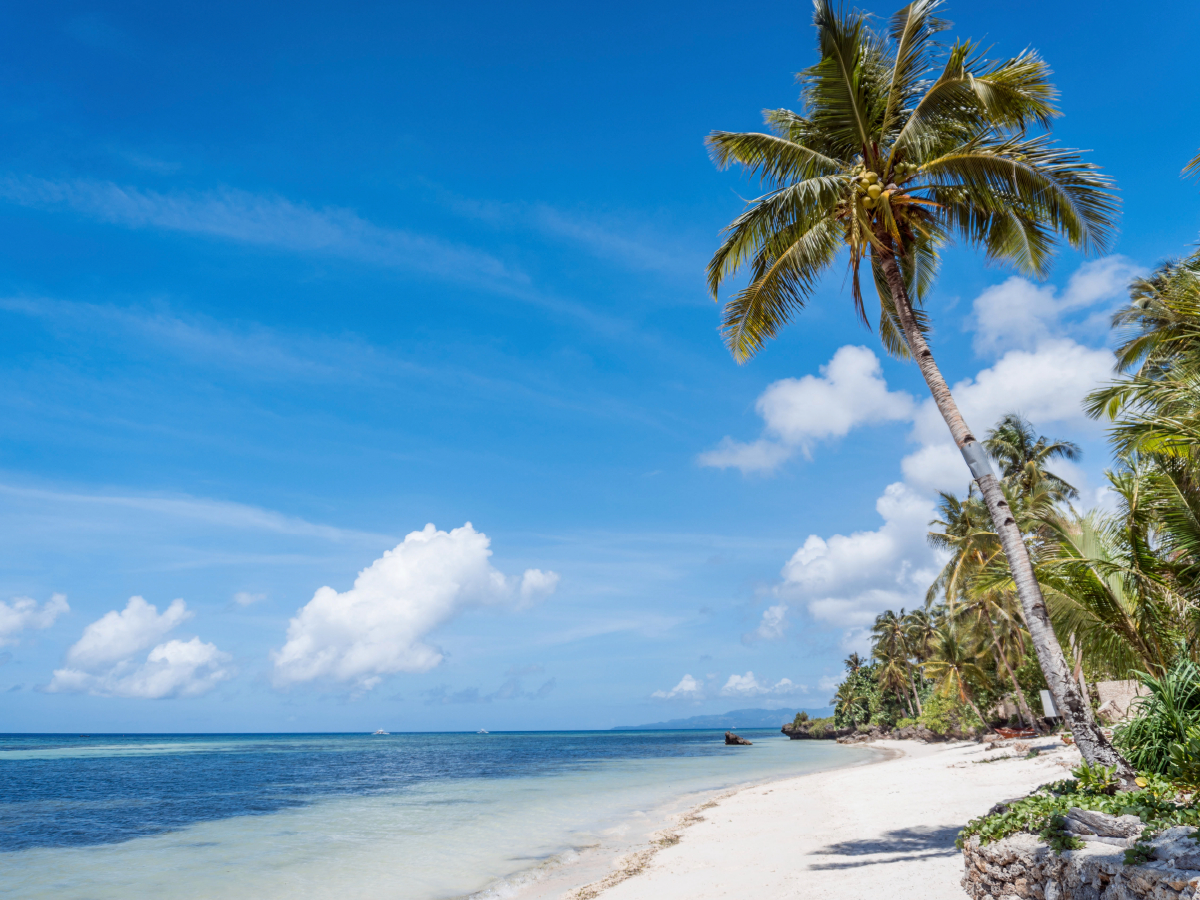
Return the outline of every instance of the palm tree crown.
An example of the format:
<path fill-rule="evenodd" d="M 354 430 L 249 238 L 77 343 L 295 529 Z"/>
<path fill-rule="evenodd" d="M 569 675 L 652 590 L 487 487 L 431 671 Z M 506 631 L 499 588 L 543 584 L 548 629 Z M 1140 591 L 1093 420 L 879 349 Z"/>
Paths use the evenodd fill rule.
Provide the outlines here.
<path fill-rule="evenodd" d="M 751 281 L 726 304 L 722 331 L 737 360 L 751 358 L 804 304 L 812 288 L 843 247 L 848 249 L 855 307 L 866 322 L 859 280 L 859 265 L 869 256 L 881 304 L 880 333 L 889 351 L 903 357 L 908 351 L 880 261 L 895 256 L 910 294 L 919 302 L 933 282 L 940 248 L 954 236 L 1025 272 L 1045 275 L 1057 233 L 1085 251 L 1105 246 L 1115 202 L 1106 179 L 1073 150 L 1060 148 L 1044 135 L 1027 135 L 1029 126 L 1045 127 L 1058 112 L 1047 66 L 1032 50 L 1001 62 L 986 61 L 977 45 L 967 40 L 944 49 L 934 38 L 949 25 L 935 16 L 942 0 L 916 0 L 894 15 L 887 36 L 871 31 L 863 14 L 840 14 L 829 0 L 814 0 L 821 61 L 800 73 L 802 114 L 781 108 L 764 113 L 771 133 L 712 132 L 707 142 L 717 165 L 739 164 L 769 187 L 729 227 L 708 268 L 708 284 L 715 297 L 723 283 L 749 262 Z"/>

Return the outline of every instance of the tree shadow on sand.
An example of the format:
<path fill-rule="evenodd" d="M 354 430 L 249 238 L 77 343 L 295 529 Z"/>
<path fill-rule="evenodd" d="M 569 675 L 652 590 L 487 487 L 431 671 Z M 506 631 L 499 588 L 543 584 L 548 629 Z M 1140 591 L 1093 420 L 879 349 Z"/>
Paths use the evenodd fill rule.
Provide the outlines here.
<path fill-rule="evenodd" d="M 838 842 L 815 851 L 812 855 L 816 857 L 858 857 L 883 854 L 883 858 L 868 860 L 855 859 L 814 863 L 808 868 L 825 870 L 860 867 L 864 865 L 885 864 L 904 861 L 954 855 L 960 852 L 954 845 L 960 826 L 927 827 L 918 826 L 890 831 L 875 837 Z"/>

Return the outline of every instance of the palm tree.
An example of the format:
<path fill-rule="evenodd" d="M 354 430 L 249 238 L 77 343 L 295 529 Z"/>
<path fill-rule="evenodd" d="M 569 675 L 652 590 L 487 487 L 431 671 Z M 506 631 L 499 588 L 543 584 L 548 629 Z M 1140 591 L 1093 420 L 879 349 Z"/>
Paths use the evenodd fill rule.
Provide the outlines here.
<path fill-rule="evenodd" d="M 1032 727 L 1037 728 L 1036 719 L 1028 706 L 1027 700 L 1008 658 L 1011 641 L 1002 641 L 1002 635 L 1020 637 L 1023 627 L 1005 601 L 1011 593 L 991 586 L 981 588 L 978 582 L 989 569 L 995 569 L 1002 555 L 1000 544 L 991 528 L 982 499 L 972 492 L 964 501 L 942 491 L 939 507 L 940 517 L 929 524 L 941 530 L 931 532 L 926 536 L 933 547 L 951 552 L 951 556 L 927 592 L 927 603 L 943 594 L 956 621 L 970 621 L 976 629 L 985 632 L 997 662 L 997 669 L 1006 671 L 1012 685 L 1020 716 Z M 1018 463 L 1012 468 L 1016 476 L 1027 472 L 1027 467 Z M 1035 483 L 1044 484 L 1044 479 L 1036 478 Z"/>
<path fill-rule="evenodd" d="M 1031 424 L 1019 414 L 1009 413 L 986 436 L 983 446 L 1001 468 L 1001 477 L 1015 486 L 1025 495 L 1031 495 L 1037 486 L 1044 486 L 1054 501 L 1078 497 L 1078 492 L 1074 487 L 1045 467 L 1046 461 L 1058 458 L 1074 461 L 1080 457 L 1081 451 L 1078 445 L 1070 441 L 1052 440 L 1036 434 Z"/>
<path fill-rule="evenodd" d="M 953 624 L 948 623 L 940 629 L 933 657 L 923 664 L 927 673 L 938 685 L 938 691 L 945 696 L 957 695 L 961 702 L 967 703 L 975 713 L 980 722 L 986 726 L 987 721 L 976 705 L 969 690 L 968 679 L 986 681 L 987 675 L 975 661 L 975 656 L 966 638 Z"/>
<path fill-rule="evenodd" d="M 881 664 L 876 677 L 881 688 L 892 691 L 901 697 L 908 709 L 911 718 L 917 714 L 910 699 L 910 690 L 915 697 L 916 692 L 910 681 L 910 656 L 905 625 L 905 612 L 902 607 L 899 615 L 889 609 L 876 618 L 872 631 L 874 639 L 872 655 Z"/>
<path fill-rule="evenodd" d="M 915 360 L 984 498 L 1016 582 L 1031 637 L 1052 693 L 1088 763 L 1116 766 L 1118 776 L 1129 785 L 1136 774 L 1103 737 L 1073 681 L 1055 635 L 1019 528 L 985 453 L 960 412 L 926 342 L 927 321 L 919 306 L 934 281 L 941 247 L 956 237 L 983 250 L 989 260 L 1010 263 L 1026 273 L 1046 274 L 1058 235 L 1085 253 L 1106 247 L 1116 207 L 1109 181 L 1075 151 L 1059 147 L 1045 135 L 1027 136 L 1029 126 L 1047 127 L 1058 112 L 1047 65 L 1031 50 L 1006 61 L 988 62 L 973 42 L 959 42 L 944 50 L 935 37 L 949 25 L 935 16 L 941 0 L 915 0 L 893 16 L 888 36 L 873 33 L 864 14 L 837 12 L 831 0 L 814 0 L 820 61 L 800 74 L 804 113 L 776 109 L 765 114 L 772 133 L 712 132 L 707 143 L 718 166 L 738 164 L 770 185 L 726 230 L 724 240 L 707 267 L 712 294 L 749 263 L 751 280 L 724 305 L 724 339 L 738 362 L 747 361 L 803 307 L 821 275 L 847 250 L 854 304 L 864 323 L 866 315 L 859 279 L 861 264 L 868 259 L 880 304 L 880 336 L 890 353 Z"/>
<path fill-rule="evenodd" d="M 1008 607 L 1007 592 L 992 590 L 973 591 L 960 607 L 956 621 L 973 626 L 975 630 L 981 633 L 981 643 L 990 644 L 997 669 L 1006 674 L 1012 687 L 1020 718 L 1031 728 L 1038 728 L 1037 720 L 1029 707 L 1027 699 L 1009 659 L 1015 643 L 1011 638 L 1019 634 L 1021 627 Z"/>

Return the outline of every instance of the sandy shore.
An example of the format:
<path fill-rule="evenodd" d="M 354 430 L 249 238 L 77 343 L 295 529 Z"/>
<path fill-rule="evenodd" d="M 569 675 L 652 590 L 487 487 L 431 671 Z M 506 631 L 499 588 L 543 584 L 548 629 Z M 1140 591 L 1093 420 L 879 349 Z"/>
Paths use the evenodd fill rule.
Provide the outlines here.
<path fill-rule="evenodd" d="M 742 789 L 695 808 L 656 836 L 652 844 L 622 858 L 605 878 L 565 894 L 565 900 L 701 900 L 705 898 L 762 897 L 915 900 L 961 900 L 966 896 L 959 885 L 963 862 L 953 843 L 959 829 L 970 819 L 985 812 L 997 801 L 1022 796 L 1040 784 L 1066 777 L 1080 756 L 1056 737 L 1028 742 L 1042 751 L 1037 758 L 1024 759 L 1010 747 L 989 751 L 981 744 L 927 745 L 910 741 L 883 741 L 871 745 L 886 758 L 875 764 L 813 774 Z"/>

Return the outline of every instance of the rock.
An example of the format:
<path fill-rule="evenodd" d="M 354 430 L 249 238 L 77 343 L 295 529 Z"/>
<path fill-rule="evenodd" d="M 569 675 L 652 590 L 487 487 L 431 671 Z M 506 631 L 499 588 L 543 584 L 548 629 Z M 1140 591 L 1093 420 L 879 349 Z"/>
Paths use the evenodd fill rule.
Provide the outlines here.
<path fill-rule="evenodd" d="M 787 735 L 792 740 L 819 739 L 826 739 L 831 740 L 849 735 L 856 730 L 852 728 L 843 728 L 839 729 L 825 728 L 819 734 L 813 735 L 810 730 L 812 724 L 807 722 L 797 727 L 791 723 L 784 724 L 781 729 L 782 733 Z"/>
<path fill-rule="evenodd" d="M 1200 889 L 1200 846 L 1189 836 L 1196 830 L 1186 826 L 1173 827 L 1147 843 L 1153 848 L 1154 862 L 1140 866 L 1124 865 L 1124 848 L 1111 842 L 1134 841 L 1132 816 L 1119 817 L 1072 809 L 1066 818 L 1080 827 L 1092 827 L 1123 835 L 1081 834 L 1086 843 L 1083 849 L 1056 854 L 1034 834 L 1020 833 L 984 846 L 977 835 L 968 839 L 963 848 L 965 869 L 961 884 L 972 900 L 1161 900 L 1193 900 Z"/>
<path fill-rule="evenodd" d="M 727 731 L 725 734 L 725 745 L 752 745 L 752 742 L 749 740 Z"/>
<path fill-rule="evenodd" d="M 1147 843 L 1154 848 L 1153 857 L 1157 860 L 1167 861 L 1177 869 L 1192 870 L 1200 870 L 1200 845 L 1192 836 L 1196 830 L 1193 826 L 1173 826 Z"/>
<path fill-rule="evenodd" d="M 1099 812 L 1074 808 L 1069 809 L 1065 817 L 1068 830 L 1080 835 L 1092 835 L 1119 838 L 1138 837 L 1142 832 L 1145 824 L 1135 815 L 1115 816 Z"/>

